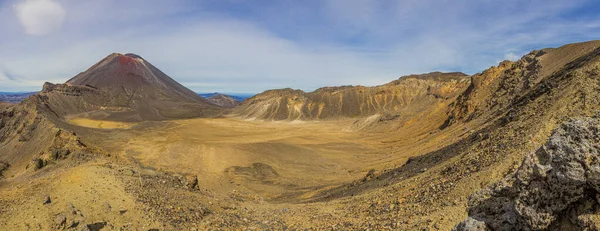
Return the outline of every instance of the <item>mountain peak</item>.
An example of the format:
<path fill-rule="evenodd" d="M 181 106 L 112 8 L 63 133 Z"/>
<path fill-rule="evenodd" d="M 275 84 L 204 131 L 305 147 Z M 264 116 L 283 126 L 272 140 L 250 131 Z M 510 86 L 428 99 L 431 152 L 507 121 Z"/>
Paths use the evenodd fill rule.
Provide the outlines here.
<path fill-rule="evenodd" d="M 140 111 L 141 119 L 159 119 L 175 117 L 191 117 L 202 115 L 202 110 L 206 108 L 217 108 L 212 104 L 189 89 L 179 83 L 142 58 L 141 56 L 131 53 L 122 54 L 118 53 L 114 53 L 109 55 L 83 72 L 74 77 L 66 82 L 67 85 L 78 86 L 87 86 L 99 90 L 107 95 L 110 99 L 110 104 L 129 107 L 135 110 Z M 181 107 L 179 112 L 174 112 L 173 108 Z M 192 105 L 191 108 L 185 105 Z M 101 104 L 101 102 L 95 102 Z"/>
<path fill-rule="evenodd" d="M 124 56 L 133 58 L 142 59 L 143 59 L 142 57 L 136 54 L 132 53 L 127 53 L 122 56 Z"/>
<path fill-rule="evenodd" d="M 128 53 L 124 55 L 119 55 L 119 64 L 124 65 L 131 65 L 140 64 L 144 64 L 145 60 L 139 56 L 134 54 Z"/>

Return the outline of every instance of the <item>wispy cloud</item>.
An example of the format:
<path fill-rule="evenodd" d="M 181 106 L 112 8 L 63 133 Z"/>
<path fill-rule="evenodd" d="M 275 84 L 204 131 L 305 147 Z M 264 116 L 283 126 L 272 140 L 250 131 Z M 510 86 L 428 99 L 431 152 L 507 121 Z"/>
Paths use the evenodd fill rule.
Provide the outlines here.
<path fill-rule="evenodd" d="M 504 57 L 505 60 L 515 61 L 519 59 L 521 57 L 516 54 L 511 52 L 504 55 Z"/>
<path fill-rule="evenodd" d="M 52 0 L 25 0 L 16 4 L 15 7 L 16 14 L 24 27 L 27 34 L 34 35 L 44 35 L 58 30 L 62 25 L 65 18 L 66 12 L 62 5 Z"/>
<path fill-rule="evenodd" d="M 595 1 L 527 1 L 509 0 L 501 2 L 472 0 L 464 1 L 371 1 L 367 0 L 287 1 L 240 1 L 234 0 L 212 1 L 153 1 L 151 5 L 139 0 L 122 1 L 30 0 L 13 0 L 14 4 L 0 3 L 0 31 L 4 32 L 0 40 L 0 72 L 9 71 L 19 77 L 19 81 L 6 81 L 0 78 L 0 91 L 39 89 L 44 81 L 63 82 L 112 52 L 132 52 L 140 55 L 177 80 L 197 91 L 257 92 L 272 88 L 292 87 L 310 90 L 326 85 L 360 84 L 365 85 L 381 84 L 407 74 L 433 71 L 462 71 L 472 74 L 506 59 L 515 59 L 533 49 L 592 39 L 599 36 L 600 17 L 588 9 L 599 6 Z M 22 21 L 16 5 L 43 1 L 59 3 L 64 9 L 64 18 L 59 31 L 55 27 L 50 32 L 33 34 Z"/>

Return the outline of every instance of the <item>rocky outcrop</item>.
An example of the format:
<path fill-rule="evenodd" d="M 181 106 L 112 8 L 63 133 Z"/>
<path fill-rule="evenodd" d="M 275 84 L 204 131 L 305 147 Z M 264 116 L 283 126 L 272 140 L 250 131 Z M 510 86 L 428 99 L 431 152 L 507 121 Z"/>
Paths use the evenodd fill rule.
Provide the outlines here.
<path fill-rule="evenodd" d="M 600 41 L 586 42 L 566 45 L 558 48 L 550 48 L 539 50 L 535 50 L 525 55 L 519 60 L 514 62 L 508 61 L 504 61 L 499 64 L 472 76 L 470 85 L 466 90 L 457 97 L 456 101 L 451 104 L 447 112 L 448 117 L 441 129 L 458 122 L 467 122 L 475 118 L 486 119 L 503 113 L 514 104 L 518 102 L 521 98 L 531 92 L 536 90 L 536 86 L 542 84 L 548 85 L 548 79 L 571 63 L 586 56 L 594 56 L 600 48 Z"/>
<path fill-rule="evenodd" d="M 446 123 L 448 125 L 455 123 L 457 121 L 468 121 L 480 116 L 487 112 L 495 112 L 502 111 L 508 107 L 542 80 L 540 73 L 542 69 L 540 62 L 541 57 L 547 54 L 544 50 L 533 51 L 526 55 L 516 62 L 504 61 L 497 66 L 492 67 L 471 77 L 471 83 L 465 92 L 461 94 L 453 104 L 448 113 L 449 117 Z"/>
<path fill-rule="evenodd" d="M 530 230 L 561 229 L 565 227 L 575 227 L 579 229 L 590 228 L 595 230 L 599 227 L 588 227 L 594 222 L 587 222 L 586 214 L 595 214 L 600 208 L 598 201 L 600 194 L 600 118 L 597 116 L 593 118 L 575 119 L 568 121 L 555 130 L 547 142 L 536 151 L 526 156 L 522 164 L 514 174 L 472 195 L 469 200 L 469 218 L 456 226 L 453 230 Z"/>

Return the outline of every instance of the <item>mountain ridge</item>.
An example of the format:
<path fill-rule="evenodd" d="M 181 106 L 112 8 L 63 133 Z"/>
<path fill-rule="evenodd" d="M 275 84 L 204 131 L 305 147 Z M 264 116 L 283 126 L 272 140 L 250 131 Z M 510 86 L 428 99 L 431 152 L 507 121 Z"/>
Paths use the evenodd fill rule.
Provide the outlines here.
<path fill-rule="evenodd" d="M 240 104 L 241 102 L 235 98 L 229 95 L 217 93 L 215 93 L 215 94 L 211 96 L 206 98 L 208 101 L 214 104 L 224 108 L 233 108 Z"/>
<path fill-rule="evenodd" d="M 446 101 L 458 94 L 461 88 L 466 87 L 468 80 L 466 74 L 457 72 L 448 73 L 433 72 L 425 74 L 406 76 L 386 84 L 372 87 L 356 86 L 323 87 L 311 92 L 306 92 L 289 88 L 272 90 L 268 90 L 244 101 L 238 107 L 234 108 L 233 115 L 248 118 L 271 120 L 304 120 L 352 117 L 363 117 L 376 114 L 397 113 L 422 100 L 429 102 L 432 107 L 437 101 Z"/>

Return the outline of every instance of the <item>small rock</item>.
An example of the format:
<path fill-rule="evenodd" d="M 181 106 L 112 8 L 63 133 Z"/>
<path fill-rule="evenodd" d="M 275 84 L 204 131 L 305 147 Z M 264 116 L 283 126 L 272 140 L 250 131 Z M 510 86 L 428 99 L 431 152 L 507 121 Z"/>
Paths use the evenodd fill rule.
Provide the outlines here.
<path fill-rule="evenodd" d="M 70 223 L 68 227 L 73 228 L 78 227 L 80 223 L 79 221 L 73 220 L 71 221 L 70 222 Z"/>
<path fill-rule="evenodd" d="M 185 186 L 189 189 L 197 189 L 198 187 L 198 179 L 196 175 L 188 176 L 190 175 L 186 176 L 184 182 Z"/>
<path fill-rule="evenodd" d="M 376 170 L 374 169 L 370 169 L 363 179 L 361 180 L 364 182 L 373 178 L 375 174 Z"/>
<path fill-rule="evenodd" d="M 102 230 L 107 224 L 108 223 L 104 221 L 102 222 L 97 222 L 92 224 L 88 224 L 87 227 L 88 230 L 97 231 Z"/>
<path fill-rule="evenodd" d="M 105 201 L 104 206 L 105 210 L 108 211 L 112 211 L 112 208 L 110 204 L 106 202 Z"/>
<path fill-rule="evenodd" d="M 60 227 L 61 226 L 63 226 L 66 222 L 66 216 L 62 215 L 64 214 L 59 214 L 55 217 L 55 221 L 54 219 L 56 225 Z"/>
<path fill-rule="evenodd" d="M 46 204 L 50 204 L 51 203 L 51 199 L 50 196 L 46 196 L 44 199 L 43 204 L 45 205 Z"/>
<path fill-rule="evenodd" d="M 26 169 L 29 169 L 38 170 L 42 168 L 46 165 L 46 161 L 43 160 L 39 158 L 36 158 L 32 160 L 31 161 L 26 167 Z"/>
<path fill-rule="evenodd" d="M 452 231 L 485 231 L 489 230 L 486 225 L 485 222 L 477 220 L 471 217 L 468 217 L 467 219 L 461 222 L 452 229 Z"/>

